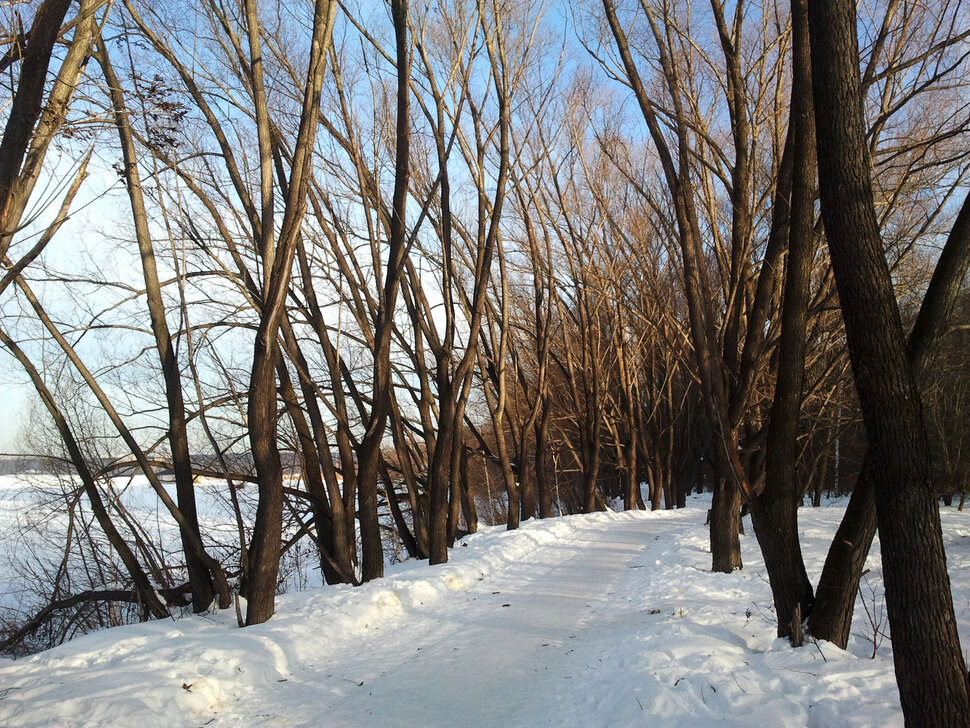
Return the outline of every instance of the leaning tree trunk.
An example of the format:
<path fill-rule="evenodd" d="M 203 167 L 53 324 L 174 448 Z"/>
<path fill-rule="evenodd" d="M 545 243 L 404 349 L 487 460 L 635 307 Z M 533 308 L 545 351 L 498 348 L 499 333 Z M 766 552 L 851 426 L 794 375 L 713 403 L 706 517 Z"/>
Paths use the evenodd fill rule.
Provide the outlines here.
<path fill-rule="evenodd" d="M 40 373 L 22 350 L 4 331 L 0 328 L 0 344 L 4 345 L 23 366 L 45 406 L 52 417 L 89 500 L 94 515 L 111 546 L 124 564 L 145 614 L 160 619 L 170 615 L 135 555 L 113 523 L 78 443 L 67 421 Z"/>
<path fill-rule="evenodd" d="M 876 518 L 873 488 L 875 463 L 867 452 L 845 514 L 830 547 L 817 588 L 816 599 L 809 625 L 811 633 L 817 638 L 828 640 L 844 648 L 848 641 L 858 586 L 876 529 Z M 921 379 L 930 362 L 937 343 L 946 327 L 960 291 L 970 260 L 970 195 L 964 202 L 941 254 L 909 339 L 908 357 L 917 381 Z"/>
<path fill-rule="evenodd" d="M 391 404 L 391 378 L 390 351 L 396 301 L 404 266 L 403 262 L 406 254 L 406 207 L 409 184 L 409 160 L 410 138 L 409 115 L 410 83 L 410 53 L 407 34 L 408 0 L 392 0 L 391 5 L 395 36 L 397 79 L 395 143 L 395 180 L 389 225 L 388 256 L 375 333 L 373 383 L 373 405 L 367 431 L 359 447 L 358 492 L 362 549 L 361 578 L 365 581 L 383 576 L 383 553 L 377 509 L 378 480 L 382 446 Z"/>
<path fill-rule="evenodd" d="M 182 532 L 181 537 L 192 596 L 193 611 L 199 613 L 209 609 L 215 596 L 214 580 L 203 559 L 192 548 L 193 539 L 201 539 L 187 429 L 187 424 L 179 365 L 166 317 L 142 187 L 131 123 L 131 114 L 127 107 L 121 87 L 109 58 L 106 43 L 99 39 L 97 57 L 106 79 L 124 160 L 123 174 L 126 182 L 137 244 L 141 260 L 150 319 L 163 376 L 168 414 L 168 437 L 175 476 L 177 503 L 192 534 Z M 231 604 L 231 595 L 227 592 L 219 595 L 219 606 L 224 609 Z"/>
<path fill-rule="evenodd" d="M 793 84 L 789 133 L 794 135 L 788 253 L 785 279 L 776 386 L 768 428 L 765 459 L 765 490 L 751 502 L 752 523 L 759 541 L 772 591 L 778 624 L 778 637 L 788 637 L 796 647 L 801 645 L 802 621 L 808 617 L 813 604 L 813 589 L 806 572 L 799 542 L 797 512 L 802 492 L 797 476 L 797 439 L 804 375 L 805 343 L 814 245 L 815 157 L 814 120 L 812 110 L 810 56 L 806 0 L 794 0 L 792 4 L 793 44 Z"/>
<path fill-rule="evenodd" d="M 0 139 L 0 260 L 5 258 L 26 202 L 20 195 L 15 194 L 15 187 L 21 174 L 22 164 L 35 135 L 35 126 L 42 111 L 48 71 L 54 48 L 59 36 L 64 18 L 72 0 L 46 0 L 37 7 L 21 59 L 21 71 L 8 113 L 3 135 Z"/>
<path fill-rule="evenodd" d="M 823 219 L 846 328 L 847 343 L 872 456 L 876 464 L 874 491 L 881 542 L 888 617 L 893 638 L 894 661 L 902 708 L 907 724 L 945 727 L 970 726 L 970 685 L 957 631 L 938 510 L 930 478 L 929 450 L 920 398 L 907 356 L 901 323 L 875 213 L 863 111 L 855 6 L 852 0 L 810 0 L 812 65 Z"/>
<path fill-rule="evenodd" d="M 248 407 L 249 436 L 258 480 L 258 504 L 248 560 L 246 591 L 247 603 L 246 625 L 263 623 L 274 614 L 281 545 L 283 493 L 281 463 L 277 443 L 277 409 L 276 368 L 280 354 L 277 338 L 284 317 L 286 297 L 306 206 L 306 197 L 323 79 L 336 5 L 332 0 L 316 0 L 311 49 L 298 132 L 295 140 L 282 221 L 275 241 L 272 137 L 267 96 L 264 88 L 260 38 L 261 28 L 255 0 L 246 0 L 245 10 L 252 67 L 250 75 L 259 145 L 261 196 L 261 214 L 258 241 L 265 272 L 262 307 L 255 341 Z"/>

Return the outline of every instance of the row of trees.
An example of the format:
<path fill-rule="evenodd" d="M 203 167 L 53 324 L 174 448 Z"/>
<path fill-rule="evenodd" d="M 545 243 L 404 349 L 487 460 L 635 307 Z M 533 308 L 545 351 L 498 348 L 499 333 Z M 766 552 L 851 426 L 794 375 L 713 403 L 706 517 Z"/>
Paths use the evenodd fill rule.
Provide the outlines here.
<path fill-rule="evenodd" d="M 949 726 L 967 720 L 967 675 L 955 630 L 936 508 L 937 489 L 964 494 L 966 368 L 947 323 L 959 302 L 970 249 L 970 211 L 960 198 L 967 168 L 966 10 L 886 0 L 857 18 L 852 3 L 619 3 L 610 0 L 569 8 L 524 0 L 392 1 L 380 6 L 214 0 L 144 4 L 135 0 L 43 0 L 5 11 L 6 126 L 0 148 L 0 342 L 38 393 L 77 480 L 75 487 L 119 567 L 119 584 L 91 583 L 82 600 L 130 601 L 151 618 L 182 602 L 198 612 L 245 596 L 247 625 L 272 616 L 282 553 L 302 540 L 312 541 L 326 583 L 359 583 L 381 576 L 389 544 L 440 564 L 461 532 L 474 531 L 483 505 L 515 528 L 522 519 L 607 507 L 680 506 L 691 487 L 711 487 L 711 566 L 727 572 L 739 567 L 741 502 L 749 506 L 770 577 L 781 635 L 800 643 L 802 628 L 845 646 L 865 555 L 879 524 L 904 713 Z M 816 588 L 808 580 L 799 550 L 796 509 L 806 494 L 858 474 L 853 497 Z M 111 477 L 133 463 L 143 472 L 182 539 L 176 562 L 158 570 L 150 543 L 111 495 Z M 235 548 L 228 549 L 200 524 L 197 477 L 219 480 L 238 517 Z M 8 648 L 77 598 L 56 577 L 42 611 L 8 636 Z M 251 519 L 238 501 L 255 488 L 257 507 Z M 942 675 L 932 689 L 920 688 L 919 674 Z M 172 471 L 173 493 L 159 475 Z"/>

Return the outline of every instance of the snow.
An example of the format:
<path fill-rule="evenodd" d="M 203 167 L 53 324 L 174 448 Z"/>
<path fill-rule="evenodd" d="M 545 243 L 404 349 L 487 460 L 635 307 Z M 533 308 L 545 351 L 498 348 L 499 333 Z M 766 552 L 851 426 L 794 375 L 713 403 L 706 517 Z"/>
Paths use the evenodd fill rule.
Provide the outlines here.
<path fill-rule="evenodd" d="M 280 596 L 276 616 L 266 624 L 238 630 L 233 611 L 104 630 L 28 658 L 0 661 L 0 726 L 264 727 L 341 726 L 679 726 L 902 726 L 888 639 L 873 658 L 864 611 L 858 608 L 848 652 L 824 642 L 795 650 L 775 635 L 770 593 L 755 540 L 743 537 L 744 570 L 730 575 L 710 573 L 704 516 L 710 500 L 701 497 L 681 511 L 606 513 L 528 522 L 512 533 L 493 527 L 465 539 L 442 567 L 410 562 L 390 568 L 387 578 L 357 588 L 332 586 Z M 963 644 L 970 644 L 970 525 L 965 514 L 944 508 L 944 527 Z M 799 511 L 809 575 L 815 580 L 845 504 Z M 881 598 L 877 541 L 867 579 Z"/>

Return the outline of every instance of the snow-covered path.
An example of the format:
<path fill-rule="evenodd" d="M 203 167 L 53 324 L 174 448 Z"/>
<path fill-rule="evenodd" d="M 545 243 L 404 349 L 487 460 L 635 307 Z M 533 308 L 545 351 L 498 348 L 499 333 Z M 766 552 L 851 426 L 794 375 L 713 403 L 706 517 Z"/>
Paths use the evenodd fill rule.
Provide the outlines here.
<path fill-rule="evenodd" d="M 611 656 L 599 652 L 590 630 L 602 630 L 603 617 L 639 620 L 630 597 L 615 592 L 656 539 L 684 526 L 683 519 L 644 519 L 641 514 L 603 514 L 591 517 L 527 524 L 515 533 L 496 529 L 470 537 L 452 553 L 452 563 L 433 569 L 417 563 L 396 568 L 388 578 L 359 588 L 333 587 L 281 597 L 277 616 L 265 625 L 238 631 L 230 614 L 140 625 L 87 635 L 57 649 L 14 663 L 0 662 L 0 726 L 128 726 L 309 726 L 590 725 L 576 710 L 596 709 L 580 685 Z"/>
<path fill-rule="evenodd" d="M 825 643 L 794 650 L 775 636 L 770 594 L 755 540 L 743 538 L 744 572 L 711 574 L 704 515 L 709 502 L 701 498 L 681 512 L 605 513 L 528 523 L 514 533 L 494 528 L 468 538 L 452 552 L 448 565 L 404 564 L 392 568 L 387 578 L 357 588 L 330 587 L 279 597 L 277 615 L 266 624 L 239 630 L 232 612 L 107 630 L 20 661 L 0 660 L 0 725 L 4 728 L 185 728 L 500 727 L 509 726 L 697 728 L 709 726 L 804 728 L 902 726 L 888 640 L 871 660 L 864 611 L 858 608 L 849 652 Z M 970 644 L 970 528 L 967 513 L 943 512 L 958 620 L 965 644 Z M 843 506 L 801 510 L 802 540 L 810 575 L 815 579 Z M 879 590 L 878 549 L 869 560 L 870 583 Z"/>
<path fill-rule="evenodd" d="M 332 680 L 345 682 L 325 706 L 327 726 L 384 725 L 388 726 L 505 725 L 535 725 L 545 716 L 552 725 L 562 725 L 569 715 L 553 720 L 572 681 L 581 682 L 586 672 L 598 669 L 606 655 L 595 657 L 589 665 L 583 648 L 593 640 L 587 632 L 599 628 L 600 616 L 634 611 L 612 589 L 640 559 L 648 542 L 648 530 L 656 531 L 656 525 L 641 520 L 623 522 L 607 530 L 585 533 L 566 547 L 549 544 L 519 560 L 500 579 L 484 579 L 464 591 L 463 598 L 438 602 L 405 624 L 392 627 L 389 640 L 374 630 L 362 643 L 346 650 L 332 663 Z"/>

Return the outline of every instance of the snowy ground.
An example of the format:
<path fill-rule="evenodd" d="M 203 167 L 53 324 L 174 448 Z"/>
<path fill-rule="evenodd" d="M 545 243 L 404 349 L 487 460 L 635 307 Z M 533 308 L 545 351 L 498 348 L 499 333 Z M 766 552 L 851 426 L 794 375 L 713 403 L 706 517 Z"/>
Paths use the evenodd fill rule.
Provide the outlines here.
<path fill-rule="evenodd" d="M 328 587 L 280 597 L 276 616 L 265 625 L 239 630 L 232 612 L 107 630 L 17 662 L 0 661 L 0 726 L 268 727 L 415 726 L 709 726 L 902 726 L 888 640 L 872 660 L 871 627 L 860 607 L 848 652 L 825 642 L 796 650 L 775 638 L 770 593 L 754 538 L 743 540 L 745 571 L 729 575 L 710 573 L 704 514 L 709 502 L 701 497 L 677 512 L 602 514 L 528 523 L 516 533 L 493 528 L 464 540 L 447 565 L 405 564 L 392 568 L 387 579 L 358 588 Z M 970 515 L 944 508 L 944 526 L 963 644 L 970 645 Z M 844 503 L 800 511 L 809 574 L 815 579 Z M 882 603 L 878 559 L 869 559 L 876 608 Z"/>

